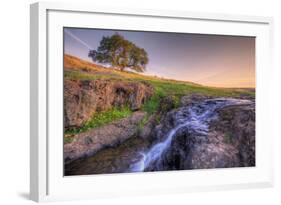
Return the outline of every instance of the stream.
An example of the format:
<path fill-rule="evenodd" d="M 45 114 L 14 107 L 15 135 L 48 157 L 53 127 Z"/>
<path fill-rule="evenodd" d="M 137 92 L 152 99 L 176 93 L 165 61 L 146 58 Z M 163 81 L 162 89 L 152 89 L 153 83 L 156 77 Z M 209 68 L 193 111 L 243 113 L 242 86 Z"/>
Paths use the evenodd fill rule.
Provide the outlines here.
<path fill-rule="evenodd" d="M 137 137 L 132 138 L 120 145 L 116 147 L 109 148 L 102 150 L 93 156 L 89 157 L 85 159 L 77 160 L 65 167 L 65 175 L 98 174 L 113 173 L 136 172 L 144 172 L 147 168 L 155 163 L 165 155 L 165 152 L 171 145 L 173 138 L 180 129 L 185 129 L 197 136 L 207 136 L 208 134 L 210 121 L 216 119 L 218 112 L 218 110 L 227 106 L 238 105 L 245 105 L 253 103 L 253 101 L 249 100 L 229 98 L 217 98 L 213 99 L 208 99 L 194 104 L 190 106 L 179 108 L 175 115 L 175 120 L 174 124 L 176 125 L 173 129 L 169 130 L 163 139 L 157 142 L 152 145 L 147 142 Z"/>
<path fill-rule="evenodd" d="M 146 152 L 140 152 L 141 157 L 140 161 L 132 165 L 130 169 L 131 172 L 142 172 L 152 163 L 160 159 L 163 154 L 171 144 L 173 138 L 179 129 L 185 128 L 199 136 L 205 136 L 208 134 L 209 122 L 217 117 L 217 110 L 224 107 L 234 105 L 242 105 L 252 103 L 250 100 L 246 100 L 229 98 L 217 98 L 215 99 L 209 99 L 190 107 L 184 107 L 182 111 L 177 116 L 178 124 L 176 127 L 169 131 L 164 139 L 166 140 L 157 143 L 150 149 Z"/>

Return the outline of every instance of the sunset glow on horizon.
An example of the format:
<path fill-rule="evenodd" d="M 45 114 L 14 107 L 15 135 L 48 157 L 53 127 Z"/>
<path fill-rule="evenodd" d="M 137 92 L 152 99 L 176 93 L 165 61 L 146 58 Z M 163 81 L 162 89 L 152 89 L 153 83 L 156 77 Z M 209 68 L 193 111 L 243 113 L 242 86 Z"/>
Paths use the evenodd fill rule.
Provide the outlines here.
<path fill-rule="evenodd" d="M 255 88 L 255 37 L 250 37 L 236 36 L 216 35 L 196 34 L 178 33 L 131 31 L 103 30 L 98 29 L 64 28 L 64 50 L 65 54 L 69 54 L 90 62 L 92 61 L 88 56 L 89 48 L 96 50 L 103 36 L 110 36 L 117 32 L 125 38 L 140 47 L 145 49 L 148 53 L 149 61 L 146 70 L 143 74 L 183 81 L 188 81 L 208 86 L 234 88 Z"/>

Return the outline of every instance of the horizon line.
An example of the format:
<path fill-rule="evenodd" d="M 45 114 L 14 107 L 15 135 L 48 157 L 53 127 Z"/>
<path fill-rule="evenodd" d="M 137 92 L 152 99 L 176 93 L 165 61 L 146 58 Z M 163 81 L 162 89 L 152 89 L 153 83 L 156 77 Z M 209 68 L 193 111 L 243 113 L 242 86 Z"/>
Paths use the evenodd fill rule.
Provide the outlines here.
<path fill-rule="evenodd" d="M 195 84 L 199 86 L 203 86 L 213 88 L 224 89 L 222 88 L 229 89 L 256 89 L 256 84 L 255 82 L 255 86 L 251 87 L 253 86 L 242 87 L 244 86 L 235 87 L 225 86 L 221 86 L 215 85 L 217 86 L 212 85 L 204 84 L 194 81 L 187 80 L 183 80 L 175 79 L 167 77 L 159 76 L 155 74 L 151 74 L 143 72 L 142 73 L 133 71 L 134 70 L 125 70 L 125 72 L 133 73 L 136 74 L 151 77 L 155 77 L 160 79 L 171 80 L 180 82 L 191 83 Z M 64 55 L 66 55 L 77 58 L 77 59 L 85 61 L 88 63 L 95 65 L 101 66 L 105 68 L 106 69 L 110 68 L 114 70 L 121 71 L 110 66 L 111 67 L 107 67 L 103 64 L 98 63 L 87 60 L 83 58 L 80 58 L 74 55 L 68 53 L 64 53 Z M 124 72 L 123 70 L 122 72 Z"/>

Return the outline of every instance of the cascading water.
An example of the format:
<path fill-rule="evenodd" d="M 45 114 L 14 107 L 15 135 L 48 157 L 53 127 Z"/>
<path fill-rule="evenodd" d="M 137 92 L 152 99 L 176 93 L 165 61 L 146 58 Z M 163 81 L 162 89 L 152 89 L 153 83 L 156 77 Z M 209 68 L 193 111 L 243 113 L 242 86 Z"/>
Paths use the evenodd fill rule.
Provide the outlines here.
<path fill-rule="evenodd" d="M 217 110 L 224 107 L 234 105 L 239 105 L 250 104 L 253 102 L 249 100 L 236 99 L 230 98 L 218 98 L 214 99 L 209 99 L 194 105 L 187 107 L 182 108 L 182 109 L 177 116 L 176 122 L 177 126 L 169 131 L 163 141 L 157 143 L 150 148 L 147 152 L 143 152 L 139 153 L 141 155 L 141 159 L 130 167 L 130 172 L 140 172 L 144 171 L 150 164 L 157 161 L 164 153 L 171 144 L 173 138 L 179 129 L 184 128 L 195 133 L 199 136 L 205 136 L 208 134 L 209 124 L 210 121 L 216 118 L 217 114 Z"/>

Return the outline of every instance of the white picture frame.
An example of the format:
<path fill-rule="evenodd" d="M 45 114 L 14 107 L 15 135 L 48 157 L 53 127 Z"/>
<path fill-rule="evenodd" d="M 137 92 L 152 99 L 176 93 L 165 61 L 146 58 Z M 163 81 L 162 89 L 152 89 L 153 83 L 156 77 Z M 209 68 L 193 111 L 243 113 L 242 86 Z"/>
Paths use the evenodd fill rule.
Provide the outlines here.
<path fill-rule="evenodd" d="M 272 65 L 273 18 L 268 17 L 246 16 L 205 13 L 149 10 L 114 8 L 98 8 L 92 4 L 54 3 L 39 2 L 31 5 L 30 22 L 30 109 L 31 126 L 30 131 L 30 199 L 38 202 L 43 201 L 83 199 L 91 199 L 103 197 L 125 196 L 147 194 L 172 193 L 195 191 L 215 190 L 258 187 L 268 187 L 273 186 L 273 133 L 269 127 L 272 114 L 262 107 L 270 106 L 270 101 L 272 97 L 268 91 L 271 89 Z M 64 177 L 62 171 L 63 167 L 62 116 L 62 63 L 63 59 L 62 46 L 62 28 L 66 26 L 101 28 L 156 31 L 170 31 L 213 34 L 256 36 L 256 138 L 256 168 L 237 168 L 202 170 L 195 170 L 149 173 L 141 173 Z"/>

